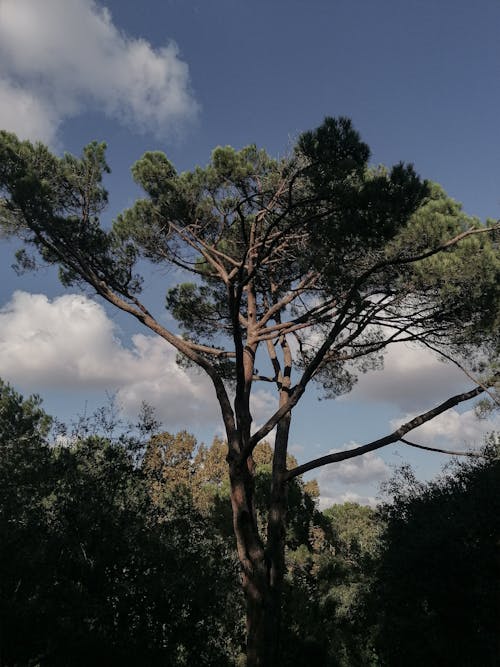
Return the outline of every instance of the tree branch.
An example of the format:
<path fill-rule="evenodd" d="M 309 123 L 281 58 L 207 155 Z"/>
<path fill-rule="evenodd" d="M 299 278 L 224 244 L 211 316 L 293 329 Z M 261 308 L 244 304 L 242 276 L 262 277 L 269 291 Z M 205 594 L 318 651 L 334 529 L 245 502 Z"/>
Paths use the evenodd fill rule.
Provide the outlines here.
<path fill-rule="evenodd" d="M 404 438 L 400 438 L 400 442 L 401 442 L 412 447 L 424 450 L 456 456 L 466 456 L 478 458 L 484 458 L 483 454 L 475 452 L 467 451 L 462 451 L 448 450 L 435 447 L 426 446 L 414 443 Z"/>
<path fill-rule="evenodd" d="M 295 288 L 290 290 L 288 294 L 268 308 L 268 309 L 261 319 L 257 323 L 257 327 L 260 329 L 272 318 L 290 303 L 300 294 L 316 281 L 318 277 L 317 273 L 310 271 L 306 275 Z"/>
<path fill-rule="evenodd" d="M 475 397 L 484 392 L 483 387 L 477 387 L 467 392 L 453 396 L 434 408 L 426 412 L 421 414 L 402 425 L 392 433 L 369 443 L 352 449 L 330 454 L 313 460 L 288 471 L 285 478 L 287 481 L 304 473 L 325 465 L 350 459 L 381 448 L 398 441 L 407 433 L 462 402 L 467 401 Z"/>
<path fill-rule="evenodd" d="M 250 443 L 252 448 L 273 429 L 283 416 L 297 404 L 303 394 L 309 382 L 314 376 L 336 337 L 345 325 L 344 319 L 358 290 L 370 275 L 382 268 L 410 263 L 422 260 L 444 251 L 457 244 L 463 239 L 476 234 L 487 233 L 500 229 L 500 223 L 492 227 L 477 229 L 468 229 L 433 249 L 421 253 L 416 255 L 385 260 L 376 263 L 360 275 L 353 283 L 348 293 L 344 304 L 339 313 L 335 323 L 331 330 L 307 367 L 295 388 L 291 391 L 289 399 L 286 404 L 280 407 L 252 437 Z M 359 311 L 349 318 L 351 322 Z M 485 390 L 481 388 L 480 394 Z"/>
<path fill-rule="evenodd" d="M 195 239 L 195 242 L 177 226 L 170 222 L 169 221 L 169 226 L 173 229 L 182 240 L 201 254 L 206 261 L 216 272 L 225 284 L 228 284 L 229 280 L 228 275 L 224 267 L 220 263 L 214 259 L 207 250 L 200 246 L 199 240 L 191 229 L 189 229 L 190 233 Z"/>

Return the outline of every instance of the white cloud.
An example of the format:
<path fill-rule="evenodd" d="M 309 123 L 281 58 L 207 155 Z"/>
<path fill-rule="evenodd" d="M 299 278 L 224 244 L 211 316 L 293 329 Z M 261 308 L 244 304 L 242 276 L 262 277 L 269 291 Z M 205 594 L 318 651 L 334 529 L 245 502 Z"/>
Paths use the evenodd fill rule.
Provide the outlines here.
<path fill-rule="evenodd" d="M 361 456 L 337 463 L 333 463 L 326 466 L 322 469 L 318 476 L 319 483 L 323 486 L 339 483 L 346 485 L 350 485 L 380 481 L 386 478 L 388 474 L 388 468 L 384 461 L 379 457 L 372 453 L 368 453 Z"/>
<path fill-rule="evenodd" d="M 144 399 L 157 407 L 158 415 L 169 423 L 184 426 L 204 418 L 216 423 L 220 416 L 208 380 L 202 374 L 180 368 L 175 362 L 176 352 L 160 337 L 139 334 L 133 336 L 131 349 L 124 347 L 118 338 L 115 324 L 109 319 L 101 306 L 84 296 L 69 294 L 50 300 L 46 296 L 16 292 L 11 301 L 0 312 L 0 376 L 17 384 L 29 391 L 42 391 L 49 388 L 66 390 L 79 389 L 107 389 L 118 392 L 118 399 L 128 413 L 134 415 Z"/>
<path fill-rule="evenodd" d="M 256 421 L 260 425 L 255 425 L 253 430 L 257 431 L 262 425 L 278 408 L 277 399 L 276 395 L 266 390 L 256 390 L 258 391 L 253 391 L 250 400 L 251 409 L 254 419 L 254 424 Z M 269 435 L 265 438 L 269 441 Z"/>
<path fill-rule="evenodd" d="M 52 105 L 31 91 L 2 77 L 0 71 L 0 129 L 6 129 L 17 134 L 23 138 L 33 138 L 49 144 L 54 143 L 56 133 L 60 123 L 60 117 Z"/>
<path fill-rule="evenodd" d="M 214 426 L 220 422 L 220 413 L 211 383 L 205 374 L 192 369 L 183 369 L 176 364 L 176 351 L 159 336 L 139 334 L 132 336 L 130 348 L 124 346 L 117 336 L 117 327 L 107 315 L 103 307 L 82 295 L 68 294 L 50 300 L 44 295 L 17 291 L 7 305 L 0 310 L 0 377 L 10 381 L 30 392 L 42 392 L 49 388 L 70 391 L 74 389 L 105 389 L 118 392 L 117 399 L 129 416 L 135 416 L 143 400 L 156 407 L 158 416 L 167 424 L 186 427 L 194 423 L 201 424 L 207 422 Z M 255 417 L 263 420 L 273 413 L 275 402 L 270 392 L 255 392 L 252 402 Z"/>
<path fill-rule="evenodd" d="M 18 132 L 23 137 L 53 141 L 60 123 L 66 118 L 91 108 L 140 130 L 150 130 L 159 136 L 171 133 L 196 117 L 198 108 L 190 90 L 188 65 L 180 58 L 177 46 L 172 42 L 156 50 L 148 41 L 127 36 L 115 26 L 108 10 L 100 7 L 92 0 L 2 0 L 0 7 L 0 102 L 0 127 Z"/>
<path fill-rule="evenodd" d="M 389 468 L 383 460 L 372 451 L 364 455 L 322 467 L 316 477 L 320 490 L 319 507 L 322 511 L 334 504 L 341 504 L 349 502 L 376 507 L 376 498 L 370 492 L 388 478 L 390 474 Z M 352 449 L 358 445 L 352 442 L 345 449 Z M 337 452 L 342 450 L 332 449 L 329 453 Z"/>
<path fill-rule="evenodd" d="M 452 364 L 441 362 L 433 352 L 424 348 L 401 343 L 390 346 L 385 356 L 383 370 L 372 371 L 360 376 L 357 384 L 349 396 L 349 400 L 362 400 L 392 403 L 407 412 L 433 407 L 436 402 L 440 402 L 469 386 L 470 382 L 462 371 Z"/>
<path fill-rule="evenodd" d="M 495 430 L 500 430 L 500 414 L 493 414 L 489 419 L 478 419 L 473 408 L 461 413 L 455 409 L 451 409 L 407 434 L 408 440 L 422 445 L 448 447 L 454 449 L 465 449 L 475 445 L 483 446 L 485 435 Z M 407 414 L 405 417 L 392 421 L 391 426 L 395 428 L 410 420 L 415 414 Z"/>

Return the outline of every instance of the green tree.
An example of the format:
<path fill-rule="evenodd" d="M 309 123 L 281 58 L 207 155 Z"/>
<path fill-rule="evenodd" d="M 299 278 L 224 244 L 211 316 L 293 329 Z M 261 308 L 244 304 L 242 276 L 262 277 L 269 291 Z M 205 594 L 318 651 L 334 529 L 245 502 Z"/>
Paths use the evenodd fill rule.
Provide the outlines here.
<path fill-rule="evenodd" d="M 409 666 L 432 665 L 466 667 L 477 665 L 491 666 L 498 665 L 500 650 L 498 627 L 500 616 L 500 504 L 498 492 L 500 481 L 500 443 L 498 436 L 490 438 L 484 457 L 453 463 L 442 476 L 428 483 L 419 483 L 409 468 L 402 468 L 389 484 L 388 490 L 392 498 L 381 509 L 386 528 L 383 534 L 377 586 L 372 601 L 373 607 L 377 609 L 380 623 L 379 650 L 384 665 L 393 666 L 404 664 Z"/>
<path fill-rule="evenodd" d="M 147 478 L 135 463 L 135 442 L 130 451 L 123 436 L 117 443 L 98 435 L 47 446 L 46 433 L 50 421 L 40 407 L 37 397 L 25 401 L 7 385 L 0 384 L 0 656 L 2 665 L 158 665 L 233 665 L 242 639 L 242 610 L 235 558 L 225 541 L 184 495 L 165 497 L 163 503 L 151 502 Z"/>
<path fill-rule="evenodd" d="M 143 470 L 149 481 L 150 491 L 153 499 L 161 504 L 162 496 L 166 493 L 172 494 L 181 489 L 189 490 L 194 472 L 193 460 L 196 446 L 196 439 L 185 431 L 175 435 L 165 432 L 153 436 L 147 444 L 142 465 Z"/>
<path fill-rule="evenodd" d="M 33 631 L 32 620 L 36 614 L 39 601 L 39 593 L 46 570 L 40 567 L 40 562 L 44 560 L 47 552 L 47 528 L 45 518 L 44 499 L 49 492 L 51 481 L 51 458 L 46 439 L 51 420 L 40 407 L 40 399 L 35 396 L 25 400 L 6 383 L 0 381 L 0 638 L 0 664 L 9 664 L 10 646 L 25 647 L 26 636 Z M 16 657 L 22 663 L 30 655 L 21 650 Z"/>
<path fill-rule="evenodd" d="M 500 262 L 492 228 L 468 217 L 438 188 L 422 182 L 411 167 L 400 164 L 389 170 L 369 168 L 369 149 L 347 119 L 327 118 L 319 128 L 301 135 L 289 156 L 277 161 L 253 145 L 237 151 L 228 146 L 214 149 L 209 166 L 178 174 L 162 152 L 147 152 L 132 168 L 133 177 L 146 193 L 107 230 L 98 221 L 108 199 L 101 178 L 107 170 L 104 144 L 91 143 L 80 158 L 53 156 L 43 145 L 19 141 L 14 135 L 2 133 L 0 141 L 0 181 L 3 227 L 24 240 L 26 246 L 18 255 L 19 268 L 33 268 L 34 262 L 27 249 L 37 249 L 46 263 L 58 265 L 64 285 L 83 284 L 169 342 L 186 362 L 199 366 L 213 383 L 226 433 L 234 530 L 247 604 L 247 665 L 277 665 L 286 531 L 286 494 L 291 480 L 310 469 L 364 453 L 399 440 L 415 427 L 463 401 L 483 393 L 496 379 L 488 369 L 474 389 L 446 400 L 384 437 L 347 452 L 331 454 L 288 470 L 287 447 L 292 412 L 313 380 L 320 383 L 330 398 L 351 389 L 358 373 L 377 364 L 386 347 L 399 341 L 413 341 L 444 352 L 448 346 L 468 351 L 469 359 L 481 346 L 481 363 L 495 355 L 498 345 Z M 181 327 L 182 336 L 164 327 L 140 299 L 142 280 L 135 272 L 139 258 L 191 272 L 193 281 L 170 288 L 165 303 Z M 259 530 L 255 498 L 255 446 L 276 427 L 267 528 Z M 275 387 L 278 406 L 259 429 L 252 434 L 251 391 L 259 381 Z"/>
<path fill-rule="evenodd" d="M 326 667 L 351 667 L 357 665 L 365 667 L 378 665 L 375 649 L 375 623 L 368 611 L 367 600 L 373 585 L 378 556 L 382 523 L 373 509 L 352 503 L 335 505 L 323 512 L 321 520 L 315 522 L 307 549 L 302 544 L 288 554 L 288 569 L 285 581 L 285 636 L 282 652 L 284 665 L 305 664 L 313 660 Z"/>

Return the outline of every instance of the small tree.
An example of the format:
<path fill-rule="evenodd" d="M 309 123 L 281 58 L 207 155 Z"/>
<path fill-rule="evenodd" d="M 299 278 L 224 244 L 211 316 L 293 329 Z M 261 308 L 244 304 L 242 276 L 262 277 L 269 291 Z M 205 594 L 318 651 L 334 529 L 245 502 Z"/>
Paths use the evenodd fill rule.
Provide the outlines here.
<path fill-rule="evenodd" d="M 0 143 L 0 180 L 3 227 L 39 251 L 45 262 L 58 265 L 64 285 L 84 284 L 112 305 L 130 314 L 177 349 L 183 361 L 200 367 L 211 379 L 220 407 L 227 438 L 233 524 L 247 605 L 247 665 L 277 665 L 288 481 L 319 466 L 363 454 L 404 438 L 409 431 L 456 405 L 489 390 L 496 378 L 488 371 L 472 390 L 450 398 L 374 442 L 288 469 L 286 458 L 292 411 L 313 380 L 321 383 L 327 395 L 333 397 L 351 389 L 357 374 L 377 364 L 388 345 L 411 340 L 450 355 L 450 350 L 482 351 L 483 371 L 497 350 L 499 254 L 493 238 L 495 227 L 467 217 L 440 189 L 420 180 L 411 167 L 400 164 L 387 171 L 368 167 L 369 149 L 346 118 L 328 119 L 315 131 L 301 135 L 289 156 L 276 161 L 254 146 L 237 151 L 229 147 L 214 149 L 209 166 L 178 174 L 162 152 L 148 152 L 134 165 L 131 173 L 146 193 L 107 230 L 98 223 L 108 197 L 100 179 L 107 170 L 104 144 L 91 143 L 80 157 L 52 155 L 44 146 L 21 141 L 3 132 Z M 140 300 L 141 278 L 135 272 L 138 259 L 180 268 L 193 278 L 168 290 L 166 304 L 184 332 L 181 336 L 164 327 Z M 253 449 L 276 427 L 267 534 L 259 533 L 255 506 Z M 252 432 L 251 391 L 259 381 L 275 387 L 278 405 L 258 431 Z M 19 268 L 34 268 L 34 259 L 23 248 L 18 255 Z M 256 362 L 268 364 L 269 372 L 257 371 Z"/>

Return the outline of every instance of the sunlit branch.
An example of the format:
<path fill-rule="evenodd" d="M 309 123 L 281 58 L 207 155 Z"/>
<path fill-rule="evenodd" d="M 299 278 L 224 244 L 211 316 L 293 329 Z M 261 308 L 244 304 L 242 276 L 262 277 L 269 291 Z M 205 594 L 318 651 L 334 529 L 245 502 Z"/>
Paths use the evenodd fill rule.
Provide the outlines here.
<path fill-rule="evenodd" d="M 318 324 L 318 322 L 311 322 L 313 321 L 294 325 L 290 322 L 287 322 L 271 327 L 265 329 L 263 334 L 256 336 L 255 340 L 261 342 L 271 340 L 277 340 L 282 335 L 294 333 Z"/>
<path fill-rule="evenodd" d="M 220 359 L 230 358 L 234 358 L 235 354 L 234 352 L 195 343 L 188 341 L 191 348 L 195 351 L 214 356 Z"/>
<path fill-rule="evenodd" d="M 197 242 L 208 252 L 212 253 L 236 267 L 240 267 L 240 262 L 232 257 L 216 249 L 212 244 L 208 244 L 201 239 L 197 236 L 193 234 Z"/>
<path fill-rule="evenodd" d="M 227 273 L 224 267 L 211 256 L 204 248 L 199 246 L 197 238 L 195 241 L 170 221 L 170 226 L 179 236 L 187 244 L 200 253 L 210 266 L 212 266 L 223 281 L 227 284 L 229 280 Z"/>
<path fill-rule="evenodd" d="M 272 318 L 295 299 L 300 294 L 307 290 L 309 286 L 315 282 L 318 278 L 318 275 L 314 272 L 309 272 L 297 286 L 296 288 L 290 290 L 290 291 L 287 295 L 271 306 L 268 309 L 261 319 L 257 322 L 257 326 L 261 328 Z"/>

